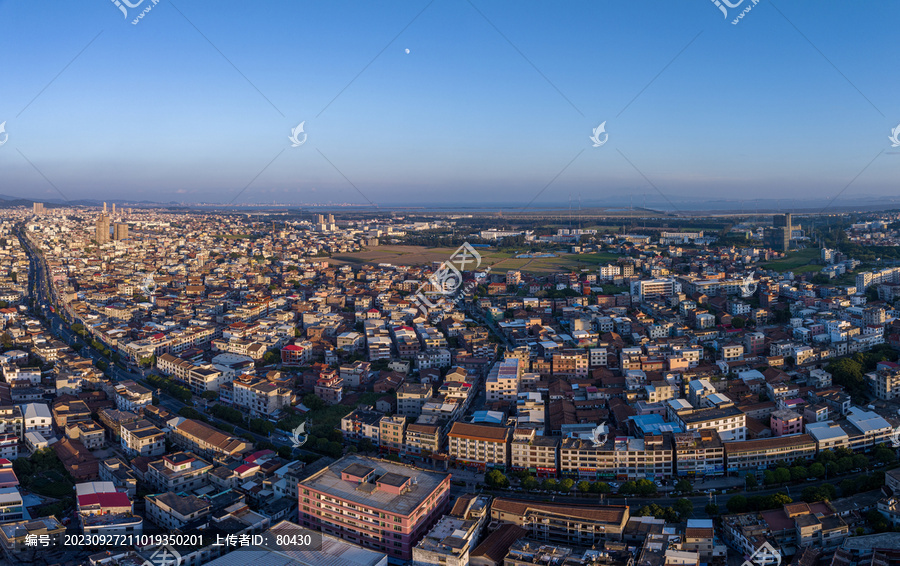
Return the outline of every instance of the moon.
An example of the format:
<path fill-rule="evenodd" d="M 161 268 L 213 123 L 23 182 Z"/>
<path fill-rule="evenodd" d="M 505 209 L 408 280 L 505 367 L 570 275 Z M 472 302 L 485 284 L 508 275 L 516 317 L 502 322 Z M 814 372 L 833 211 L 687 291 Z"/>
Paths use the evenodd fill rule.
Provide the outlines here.
<path fill-rule="evenodd" d="M 411 53 L 410 52 L 410 51 L 407 47 L 405 50 L 406 55 L 407 54 Z"/>

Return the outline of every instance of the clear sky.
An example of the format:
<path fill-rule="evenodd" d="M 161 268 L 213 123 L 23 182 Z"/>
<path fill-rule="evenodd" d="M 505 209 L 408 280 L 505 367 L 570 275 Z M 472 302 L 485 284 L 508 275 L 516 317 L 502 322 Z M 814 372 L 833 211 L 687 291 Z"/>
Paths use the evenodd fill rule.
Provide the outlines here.
<path fill-rule="evenodd" d="M 856 177 L 843 198 L 897 195 L 900 153 L 887 139 L 900 120 L 900 3 L 890 0 L 866 2 L 761 0 L 736 26 L 729 22 L 753 0 L 723 14 L 710 0 L 553 2 L 462 0 L 390 2 L 235 1 L 147 0 L 124 16 L 111 0 L 69 2 L 0 0 L 0 119 L 9 137 L 0 148 L 0 194 L 39 198 L 65 197 L 228 203 L 246 187 L 237 202 L 374 202 L 378 204 L 526 205 L 543 190 L 533 206 L 583 199 L 584 205 L 630 199 L 683 203 L 713 199 L 804 199 L 834 196 Z M 602 147 L 593 147 L 588 136 L 604 120 L 609 139 Z M 301 120 L 308 139 L 294 148 L 288 137 Z M 151 5 L 152 9 L 134 26 L 133 17 Z"/>

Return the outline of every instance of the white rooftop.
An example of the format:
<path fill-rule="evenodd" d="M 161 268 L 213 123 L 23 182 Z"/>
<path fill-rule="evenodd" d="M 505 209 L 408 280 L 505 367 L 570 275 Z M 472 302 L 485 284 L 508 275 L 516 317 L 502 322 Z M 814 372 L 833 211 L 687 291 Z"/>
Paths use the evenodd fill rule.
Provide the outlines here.
<path fill-rule="evenodd" d="M 834 440 L 841 438 L 848 438 L 848 434 L 838 425 L 829 420 L 825 422 L 813 423 L 806 425 L 806 432 L 814 438 L 818 442 Z"/>
<path fill-rule="evenodd" d="M 891 428 L 891 425 L 883 418 L 874 412 L 861 409 L 857 407 L 851 407 L 847 418 L 850 423 L 864 433 L 874 432 Z"/>

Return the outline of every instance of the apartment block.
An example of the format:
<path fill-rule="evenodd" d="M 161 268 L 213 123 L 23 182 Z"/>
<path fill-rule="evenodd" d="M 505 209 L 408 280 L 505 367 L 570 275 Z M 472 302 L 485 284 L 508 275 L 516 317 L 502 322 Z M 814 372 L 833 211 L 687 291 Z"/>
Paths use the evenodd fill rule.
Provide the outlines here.
<path fill-rule="evenodd" d="M 299 524 L 371 549 L 382 552 L 395 561 L 411 560 L 413 548 L 445 512 L 449 500 L 450 474 L 429 471 L 400 464 L 349 454 L 299 483 Z"/>
<path fill-rule="evenodd" d="M 493 402 L 500 401 L 511 402 L 515 401 L 519 389 L 520 381 L 522 374 L 522 366 L 521 361 L 517 358 L 508 358 L 501 361 L 497 362 L 491 370 L 485 382 L 486 388 L 487 402 Z"/>
<path fill-rule="evenodd" d="M 419 417 L 422 412 L 422 408 L 427 400 L 432 397 L 433 389 L 430 384 L 403 383 L 397 391 L 397 412 L 401 415 L 413 420 Z"/>
<path fill-rule="evenodd" d="M 816 442 L 809 434 L 788 436 L 724 443 L 728 473 L 766 469 L 774 466 L 776 462 L 783 460 L 790 463 L 798 460 L 802 461 L 814 457 L 816 453 Z"/>
<path fill-rule="evenodd" d="M 518 428 L 513 431 L 512 441 L 510 445 L 510 464 L 512 470 L 525 470 L 534 474 L 538 477 L 556 477 L 559 461 L 559 450 L 561 439 L 557 437 L 549 437 L 540 435 L 533 429 L 524 429 Z"/>
<path fill-rule="evenodd" d="M 647 434 L 644 438 L 624 437 L 609 438 L 599 444 L 592 439 L 572 438 L 563 439 L 560 447 L 559 466 L 560 474 L 568 477 L 592 481 L 600 479 L 631 480 L 653 478 L 662 479 L 672 477 L 674 460 L 671 440 L 667 436 Z"/>
<path fill-rule="evenodd" d="M 458 422 L 454 422 L 448 435 L 450 457 L 461 463 L 481 468 L 490 467 L 507 467 L 509 458 L 509 444 L 511 436 L 511 429 L 507 427 L 482 425 Z"/>
<path fill-rule="evenodd" d="M 263 377 L 247 375 L 241 375 L 232 382 L 232 399 L 235 406 L 249 413 L 253 417 L 268 417 L 290 406 L 292 398 L 292 391 L 278 383 L 269 381 Z"/>

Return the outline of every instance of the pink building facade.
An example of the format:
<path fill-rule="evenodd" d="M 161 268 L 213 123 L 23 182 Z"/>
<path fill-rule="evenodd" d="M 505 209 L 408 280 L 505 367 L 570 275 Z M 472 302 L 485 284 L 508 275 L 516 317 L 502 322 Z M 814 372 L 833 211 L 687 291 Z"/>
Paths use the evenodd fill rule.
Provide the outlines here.
<path fill-rule="evenodd" d="M 801 415 L 791 410 L 779 410 L 772 413 L 770 422 L 770 426 L 773 436 L 783 436 L 795 434 L 799 434 L 803 432 L 803 419 Z"/>
<path fill-rule="evenodd" d="M 386 554 L 393 560 L 409 561 L 412 557 L 412 549 L 445 512 L 449 501 L 450 475 L 357 455 L 348 455 L 298 484 L 299 524 Z"/>

